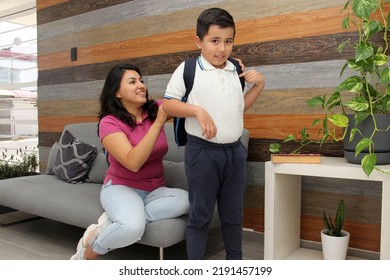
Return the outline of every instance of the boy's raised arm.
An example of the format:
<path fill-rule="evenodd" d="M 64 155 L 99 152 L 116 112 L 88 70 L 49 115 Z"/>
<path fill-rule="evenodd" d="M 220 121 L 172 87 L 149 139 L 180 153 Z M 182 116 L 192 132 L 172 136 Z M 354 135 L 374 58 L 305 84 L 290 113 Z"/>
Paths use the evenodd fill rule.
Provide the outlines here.
<path fill-rule="evenodd" d="M 188 104 L 175 99 L 169 99 L 165 98 L 162 105 L 162 108 L 166 114 L 177 117 L 195 117 L 197 120 L 202 130 L 202 134 L 206 136 L 206 140 L 215 137 L 217 131 L 215 123 L 207 112 L 207 111 L 200 107 L 200 106 Z"/>

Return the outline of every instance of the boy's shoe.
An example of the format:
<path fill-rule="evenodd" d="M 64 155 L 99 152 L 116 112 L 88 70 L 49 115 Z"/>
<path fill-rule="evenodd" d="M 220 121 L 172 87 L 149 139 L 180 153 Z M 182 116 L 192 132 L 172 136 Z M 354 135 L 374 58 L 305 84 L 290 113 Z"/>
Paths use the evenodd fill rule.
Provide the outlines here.
<path fill-rule="evenodd" d="M 88 227 L 84 233 L 83 237 L 80 240 L 77 246 L 77 250 L 79 250 L 79 247 L 83 247 L 86 248 L 92 246 L 93 243 L 97 238 L 101 231 L 107 227 L 111 222 L 109 218 L 106 213 L 105 211 L 99 218 L 97 224 L 92 224 Z"/>
<path fill-rule="evenodd" d="M 72 260 L 86 260 L 84 256 L 84 253 L 85 251 L 87 249 L 82 246 L 79 246 L 81 243 L 82 245 L 82 237 L 79 242 L 79 245 L 77 246 L 77 252 L 69 259 Z"/>

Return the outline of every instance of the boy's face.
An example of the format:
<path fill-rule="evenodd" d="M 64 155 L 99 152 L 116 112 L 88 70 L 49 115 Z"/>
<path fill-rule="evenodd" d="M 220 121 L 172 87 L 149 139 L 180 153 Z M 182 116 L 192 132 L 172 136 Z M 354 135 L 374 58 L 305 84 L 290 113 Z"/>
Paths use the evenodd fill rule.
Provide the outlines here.
<path fill-rule="evenodd" d="M 210 25 L 208 32 L 204 37 L 202 41 L 197 35 L 196 38 L 196 43 L 202 54 L 205 59 L 216 68 L 224 68 L 226 60 L 230 57 L 232 51 L 234 40 L 234 31 L 233 27 L 222 28 L 216 25 Z"/>

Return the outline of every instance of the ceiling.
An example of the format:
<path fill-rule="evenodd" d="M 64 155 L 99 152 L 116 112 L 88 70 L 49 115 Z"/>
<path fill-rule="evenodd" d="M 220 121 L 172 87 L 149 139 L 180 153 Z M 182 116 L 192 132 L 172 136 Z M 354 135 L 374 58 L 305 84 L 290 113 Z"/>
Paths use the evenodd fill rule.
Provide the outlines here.
<path fill-rule="evenodd" d="M 37 39 L 36 16 L 36 1 L 28 0 L 0 0 L 0 67 L 2 71 L 0 75 L 0 89 L 11 89 L 36 88 L 37 70 L 36 62 L 37 52 Z M 7 76 L 14 72 L 18 72 L 19 77 L 17 81 L 7 81 Z M 4 71 L 8 71 L 8 74 Z"/>
<path fill-rule="evenodd" d="M 0 0 L 0 49 L 11 47 L 16 43 L 19 45 L 25 43 L 32 43 L 36 45 L 36 1 L 28 0 Z"/>
<path fill-rule="evenodd" d="M 30 26 L 36 26 L 36 0 L 0 0 L 0 22 L 7 21 L 19 24 Z"/>

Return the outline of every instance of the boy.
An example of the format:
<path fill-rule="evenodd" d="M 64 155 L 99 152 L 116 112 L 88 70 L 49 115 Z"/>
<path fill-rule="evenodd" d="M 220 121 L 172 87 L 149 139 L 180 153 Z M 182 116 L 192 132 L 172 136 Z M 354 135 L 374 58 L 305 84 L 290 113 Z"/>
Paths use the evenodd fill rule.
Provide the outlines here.
<path fill-rule="evenodd" d="M 204 11 L 198 16 L 195 43 L 201 51 L 202 56 L 198 57 L 193 87 L 186 103 L 180 102 L 185 93 L 183 77 L 184 62 L 175 70 L 168 85 L 164 98 L 163 109 L 169 115 L 186 118 L 185 125 L 188 136 L 185 152 L 185 165 L 189 186 L 190 213 L 187 228 L 187 251 L 188 259 L 202 259 L 204 256 L 208 230 L 213 214 L 215 203 L 217 202 L 226 254 L 226 259 L 242 259 L 242 231 L 243 199 L 246 182 L 246 162 L 247 152 L 240 140 L 243 128 L 243 113 L 252 106 L 264 87 L 264 77 L 254 70 L 246 71 L 240 75 L 245 77 L 246 82 L 255 84 L 244 96 L 237 73 L 233 64 L 227 60 L 231 54 L 235 35 L 235 24 L 232 17 L 227 11 L 217 8 L 212 8 Z"/>

